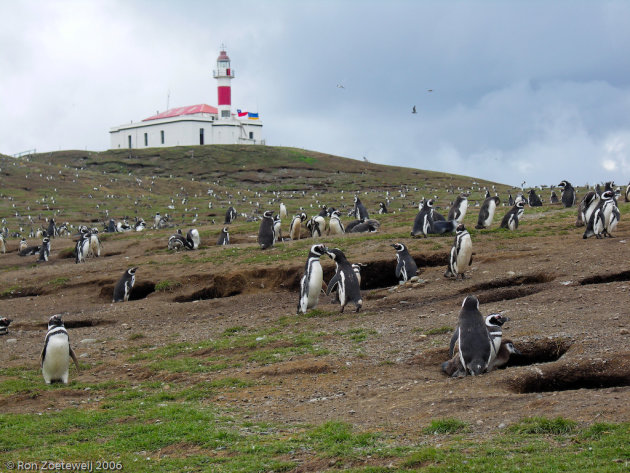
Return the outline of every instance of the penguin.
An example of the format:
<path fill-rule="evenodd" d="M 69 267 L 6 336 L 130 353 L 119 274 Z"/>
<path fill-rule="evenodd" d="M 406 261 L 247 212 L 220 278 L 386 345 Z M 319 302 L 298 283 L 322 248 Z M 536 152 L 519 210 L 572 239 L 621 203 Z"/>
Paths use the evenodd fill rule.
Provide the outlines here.
<path fill-rule="evenodd" d="M 630 182 L 626 188 L 624 196 L 625 198 L 625 202 L 630 202 Z"/>
<path fill-rule="evenodd" d="M 186 237 L 187 242 L 188 240 L 188 248 L 194 250 L 199 248 L 200 242 L 200 238 L 198 230 L 193 228 L 188 231 Z"/>
<path fill-rule="evenodd" d="M 262 250 L 272 247 L 276 239 L 274 228 L 273 215 L 272 211 L 268 210 L 264 212 L 259 228 L 258 242 Z"/>
<path fill-rule="evenodd" d="M 21 252 L 27 248 L 28 246 L 27 240 L 23 237 L 22 237 L 19 243 L 18 252 Z M 1 238 L 2 238 L 1 234 L 0 237 Z"/>
<path fill-rule="evenodd" d="M 612 232 L 614 232 L 620 219 L 620 213 L 614 199 L 614 192 L 609 190 L 603 193 L 601 197 L 601 210 L 603 218 L 603 232 L 604 236 L 612 237 Z"/>
<path fill-rule="evenodd" d="M 88 255 L 94 257 L 100 257 L 101 251 L 101 244 L 100 240 L 98 236 L 98 228 L 94 228 L 88 233 L 89 241 L 89 250 Z"/>
<path fill-rule="evenodd" d="M 596 192 L 584 202 L 585 209 L 583 215 L 584 220 L 586 227 L 585 231 L 583 235 L 583 239 L 586 239 L 592 236 L 596 236 L 597 239 L 602 238 L 602 234 L 604 230 L 604 218 L 602 213 L 601 198 Z"/>
<path fill-rule="evenodd" d="M 291 240 L 299 240 L 301 235 L 301 225 L 303 220 L 302 218 L 303 212 L 295 215 L 291 221 L 289 229 L 289 235 Z"/>
<path fill-rule="evenodd" d="M 417 274 L 418 269 L 415 261 L 404 244 L 400 243 L 396 243 L 391 245 L 396 251 L 397 265 L 395 270 L 395 274 L 400 283 L 404 283 Z"/>
<path fill-rule="evenodd" d="M 468 200 L 466 194 L 460 194 L 455 200 L 448 213 L 447 220 L 451 221 L 454 220 L 459 224 L 462 223 L 467 211 L 468 205 Z"/>
<path fill-rule="evenodd" d="M 460 361 L 463 371 L 455 374 L 464 374 L 479 375 L 485 372 L 496 356 L 493 343 L 491 339 L 483 317 L 479 310 L 479 301 L 475 296 L 471 295 L 465 298 L 459 314 L 458 325 L 451 339 L 449 351 L 449 356 L 453 357 L 455 344 L 458 344 Z"/>
<path fill-rule="evenodd" d="M 42 243 L 39 250 L 39 256 L 37 262 L 45 262 L 49 260 L 50 254 L 50 238 L 46 236 L 46 237 L 43 238 Z"/>
<path fill-rule="evenodd" d="M 154 217 L 154 223 L 153 228 L 155 229 L 159 228 L 159 226 L 161 218 L 160 212 L 156 212 L 155 216 Z"/>
<path fill-rule="evenodd" d="M 283 241 L 282 240 L 281 229 L 281 217 L 278 215 L 276 215 L 273 220 L 274 236 L 274 246 L 277 240 Z"/>
<path fill-rule="evenodd" d="M 362 203 L 358 196 L 354 196 L 354 212 L 355 218 L 360 220 L 363 219 L 369 219 L 369 214 L 366 208 Z"/>
<path fill-rule="evenodd" d="M 341 215 L 339 211 L 336 210 L 332 212 L 328 225 L 328 235 L 341 235 L 345 233 L 345 229 L 343 224 L 340 219 L 340 215 Z"/>
<path fill-rule="evenodd" d="M 236 219 L 237 215 L 236 211 L 231 205 L 226 212 L 225 217 L 224 225 L 226 225 L 230 224 Z"/>
<path fill-rule="evenodd" d="M 353 269 L 358 281 L 359 287 L 361 286 L 361 268 L 366 266 L 366 264 L 360 263 L 354 263 L 351 265 Z"/>
<path fill-rule="evenodd" d="M 480 209 L 478 217 L 478 222 L 475 228 L 478 229 L 484 229 L 489 227 L 492 223 L 496 209 L 500 202 L 500 198 L 496 196 L 492 196 L 485 199 Z"/>
<path fill-rule="evenodd" d="M 340 313 L 343 313 L 345 307 L 348 302 L 353 302 L 356 307 L 356 312 L 360 311 L 363 302 L 361 296 L 359 284 L 355 273 L 351 265 L 346 258 L 343 252 L 337 248 L 326 250 L 329 257 L 334 260 L 336 267 L 336 273 L 330 281 L 327 288 L 326 294 L 328 295 L 336 286 L 341 308 Z"/>
<path fill-rule="evenodd" d="M 52 217 L 49 221 L 48 227 L 47 230 L 47 234 L 48 236 L 53 238 L 57 236 L 57 230 L 54 219 Z"/>
<path fill-rule="evenodd" d="M 6 244 L 4 238 L 4 237 L 1 233 L 0 235 L 0 253 L 5 254 L 6 252 Z"/>
<path fill-rule="evenodd" d="M 370 233 L 377 232 L 380 227 L 380 222 L 374 219 L 368 219 L 357 224 L 352 226 L 349 231 L 346 227 L 346 233 Z"/>
<path fill-rule="evenodd" d="M 379 209 L 378 213 L 380 214 L 384 214 L 388 213 L 388 210 L 385 203 L 383 202 L 379 202 Z"/>
<path fill-rule="evenodd" d="M 587 220 L 585 213 L 587 209 L 588 205 L 596 195 L 596 192 L 592 191 L 588 191 L 584 196 L 580 202 L 578 206 L 577 213 L 577 217 L 575 225 L 577 227 L 585 226 Z"/>
<path fill-rule="evenodd" d="M 542 206 L 542 202 L 535 192 L 535 189 L 531 188 L 528 194 L 528 202 L 530 207 L 538 207 Z"/>
<path fill-rule="evenodd" d="M 134 228 L 136 232 L 142 231 L 146 229 L 146 224 L 144 220 L 142 219 L 141 219 L 135 223 Z"/>
<path fill-rule="evenodd" d="M 470 235 L 463 224 L 460 224 L 457 228 L 456 234 L 453 246 L 450 253 L 449 262 L 447 269 L 444 275 L 446 277 L 455 277 L 456 280 L 460 275 L 464 280 L 466 268 L 472 264 L 472 243 Z"/>
<path fill-rule="evenodd" d="M 5 317 L 0 317 L 0 335 L 6 335 L 8 332 L 8 328 L 12 320 Z"/>
<path fill-rule="evenodd" d="M 345 227 L 345 233 L 352 233 L 354 227 L 364 222 L 364 220 L 356 219 L 347 224 Z"/>
<path fill-rule="evenodd" d="M 508 206 L 512 207 L 514 204 L 514 200 L 511 193 L 509 193 L 508 202 Z"/>
<path fill-rule="evenodd" d="M 504 366 L 508 363 L 509 359 L 512 354 L 521 355 L 521 352 L 516 348 L 511 340 L 502 340 L 500 347 L 494 359 L 488 367 L 487 371 L 489 372 L 495 369 L 500 368 Z"/>
<path fill-rule="evenodd" d="M 77 264 L 83 262 L 85 262 L 90 248 L 90 235 L 87 233 L 83 233 L 80 237 L 76 244 L 75 249 L 76 256 L 75 257 L 75 263 Z"/>
<path fill-rule="evenodd" d="M 80 367 L 77 358 L 69 342 L 69 336 L 60 315 L 53 315 L 48 322 L 48 329 L 40 359 L 40 364 L 45 382 L 49 384 L 56 382 L 68 383 L 69 361 L 69 357 L 71 357 L 79 371 Z"/>
<path fill-rule="evenodd" d="M 297 308 L 297 314 L 302 313 L 306 313 L 309 309 L 313 309 L 317 306 L 319 299 L 319 295 L 322 289 L 323 279 L 323 272 L 320 261 L 320 257 L 326 254 L 327 248 L 321 244 L 316 245 L 312 245 L 308 255 L 304 274 L 300 282 L 300 296 Z"/>
<path fill-rule="evenodd" d="M 454 233 L 458 225 L 457 220 L 452 220 L 448 221 L 434 221 L 429 233 L 433 234 L 437 234 Z"/>
<path fill-rule="evenodd" d="M 524 203 L 520 201 L 516 204 L 506 213 L 501 222 L 500 228 L 505 228 L 513 231 L 517 229 L 519 224 L 520 219 L 524 212 Z"/>
<path fill-rule="evenodd" d="M 122 276 L 115 285 L 113 299 L 112 303 L 121 302 L 126 302 L 128 301 L 133 287 L 135 283 L 135 274 L 138 267 L 132 267 L 124 272 Z"/>
<path fill-rule="evenodd" d="M 319 214 L 318 212 L 318 216 L 322 217 L 326 217 L 329 216 L 329 210 L 327 206 L 326 205 L 322 205 Z M 334 210 L 333 208 L 332 210 Z"/>
<path fill-rule="evenodd" d="M 433 215 L 432 200 L 428 201 L 424 198 L 420 204 L 420 209 L 415 218 L 411 234 L 411 236 L 417 236 L 421 235 L 426 238 L 431 229 L 433 225 Z"/>
<path fill-rule="evenodd" d="M 313 238 L 322 236 L 322 230 L 325 225 L 325 221 L 324 217 L 318 215 L 310 218 L 306 225 L 307 228 L 310 232 Z"/>
<path fill-rule="evenodd" d="M 106 232 L 110 233 L 114 233 L 117 231 L 116 226 L 114 219 L 110 219 L 106 228 Z"/>
<path fill-rule="evenodd" d="M 174 250 L 178 251 L 181 249 L 192 249 L 192 245 L 190 241 L 181 234 L 181 229 L 177 233 L 169 237 L 168 244 L 167 246 L 169 250 Z"/>
<path fill-rule="evenodd" d="M 493 348 L 495 355 L 497 354 L 501 345 L 502 337 L 502 327 L 505 322 L 509 321 L 509 318 L 504 316 L 499 313 L 493 313 L 485 317 L 485 322 L 488 333 L 492 342 Z"/>
<path fill-rule="evenodd" d="M 225 245 L 229 245 L 229 229 L 226 225 L 222 230 L 220 234 L 219 238 L 217 242 L 217 245 L 221 246 Z"/>
<path fill-rule="evenodd" d="M 285 204 L 281 202 L 279 206 L 279 215 L 280 219 L 288 217 L 287 216 L 287 210 Z"/>
<path fill-rule="evenodd" d="M 552 190 L 551 192 L 550 199 L 550 204 L 556 204 L 560 203 L 560 201 L 555 191 Z"/>
<path fill-rule="evenodd" d="M 565 208 L 571 207 L 575 205 L 576 199 L 576 193 L 574 187 L 566 180 L 562 180 L 558 186 L 562 188 L 561 195 L 561 201 Z"/>

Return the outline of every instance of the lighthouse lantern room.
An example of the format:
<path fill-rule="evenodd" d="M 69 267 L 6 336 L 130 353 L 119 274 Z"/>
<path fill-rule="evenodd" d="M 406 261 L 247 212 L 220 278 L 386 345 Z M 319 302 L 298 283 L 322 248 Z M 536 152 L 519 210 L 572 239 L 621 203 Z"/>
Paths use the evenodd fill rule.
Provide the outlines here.
<path fill-rule="evenodd" d="M 111 128 L 110 133 L 111 148 L 138 148 L 214 144 L 266 144 L 262 138 L 262 122 L 256 113 L 240 112 L 233 115 L 231 107 L 231 82 L 235 75 L 224 46 L 222 46 L 213 75 L 217 82 L 217 107 L 201 104 L 179 107 L 160 112 L 141 121 Z"/>

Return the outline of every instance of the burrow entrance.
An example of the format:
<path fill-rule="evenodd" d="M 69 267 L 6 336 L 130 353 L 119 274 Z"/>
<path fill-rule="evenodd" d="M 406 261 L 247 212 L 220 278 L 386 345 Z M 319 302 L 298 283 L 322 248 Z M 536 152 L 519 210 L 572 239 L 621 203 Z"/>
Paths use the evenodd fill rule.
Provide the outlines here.
<path fill-rule="evenodd" d="M 615 282 L 630 281 L 630 270 L 621 272 L 608 274 L 599 275 L 595 275 L 590 277 L 583 278 L 579 283 L 581 285 L 602 284 L 603 283 Z"/>
<path fill-rule="evenodd" d="M 129 299 L 130 301 L 139 300 L 146 298 L 151 293 L 155 292 L 155 282 L 149 281 L 142 281 L 140 282 L 136 282 L 133 287 Z M 109 284 L 102 287 L 99 296 L 102 299 L 108 300 L 110 302 L 112 301 L 114 292 L 114 285 Z"/>
<path fill-rule="evenodd" d="M 64 325 L 66 329 L 73 329 L 87 327 L 92 327 L 104 325 L 112 325 L 116 323 L 115 321 L 106 319 L 93 319 L 71 320 L 64 320 Z M 14 328 L 27 331 L 42 330 L 47 330 L 48 324 L 47 322 L 25 322 L 13 324 L 11 328 Z"/>
<path fill-rule="evenodd" d="M 547 363 L 559 360 L 568 350 L 572 343 L 570 340 L 561 338 L 548 338 L 543 340 L 531 341 L 522 341 L 514 340 L 513 344 L 521 353 L 520 355 L 512 354 L 506 366 L 507 367 L 524 366 L 541 363 Z"/>
<path fill-rule="evenodd" d="M 551 274 L 543 273 L 535 273 L 528 275 L 515 276 L 510 278 L 496 279 L 488 282 L 477 284 L 469 288 L 461 290 L 460 293 L 468 293 L 480 292 L 477 296 L 481 304 L 515 299 L 541 292 L 546 289 L 546 284 L 554 280 L 555 276 Z"/>

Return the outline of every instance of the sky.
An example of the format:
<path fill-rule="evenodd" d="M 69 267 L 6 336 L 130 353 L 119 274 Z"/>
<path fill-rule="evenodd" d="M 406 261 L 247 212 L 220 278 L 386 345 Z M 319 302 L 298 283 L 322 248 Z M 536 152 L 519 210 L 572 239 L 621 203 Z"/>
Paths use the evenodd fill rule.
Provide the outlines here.
<path fill-rule="evenodd" d="M 232 83 L 232 107 L 260 113 L 267 145 L 298 147 L 373 162 L 468 175 L 512 185 L 555 185 L 565 178 L 576 185 L 614 180 L 619 186 L 630 182 L 630 1 L 479 0 L 443 1 L 364 0 L 360 1 L 116 0 L 0 0 L 0 153 L 11 154 L 35 148 L 39 152 L 73 149 L 108 150 L 110 127 L 143 119 L 168 108 L 204 103 L 217 106 L 216 80 L 211 76 L 223 43 L 236 76 Z"/>

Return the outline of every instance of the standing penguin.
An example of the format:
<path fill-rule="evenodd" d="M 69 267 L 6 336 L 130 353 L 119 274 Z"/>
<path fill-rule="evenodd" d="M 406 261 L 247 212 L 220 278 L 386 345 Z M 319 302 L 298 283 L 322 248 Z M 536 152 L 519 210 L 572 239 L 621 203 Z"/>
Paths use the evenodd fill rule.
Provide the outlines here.
<path fill-rule="evenodd" d="M 508 199 L 508 206 L 510 206 L 510 207 L 514 205 L 514 200 L 510 191 Z"/>
<path fill-rule="evenodd" d="M 287 217 L 287 210 L 285 204 L 281 202 L 279 208 L 279 215 L 281 219 Z"/>
<path fill-rule="evenodd" d="M 613 191 L 608 190 L 603 193 L 601 197 L 602 200 L 601 205 L 603 220 L 603 227 L 604 225 L 603 233 L 605 236 L 612 237 L 612 232 L 614 232 L 620 219 L 620 213 L 615 201 Z"/>
<path fill-rule="evenodd" d="M 18 252 L 21 252 L 27 248 L 28 248 L 28 244 L 26 239 L 23 236 L 21 240 L 19 243 Z M 2 239 L 3 238 L 1 234 L 0 235 L 0 239 Z"/>
<path fill-rule="evenodd" d="M 340 219 L 341 214 L 338 210 L 334 210 L 331 215 L 328 226 L 328 235 L 341 235 L 345 233 L 345 229 L 343 224 Z"/>
<path fill-rule="evenodd" d="M 571 207 L 575 205 L 576 199 L 576 193 L 574 188 L 567 180 L 563 180 L 558 186 L 562 188 L 561 195 L 561 201 L 565 208 Z"/>
<path fill-rule="evenodd" d="M 558 204 L 560 201 L 555 191 L 552 190 L 551 192 L 550 199 L 550 204 Z"/>
<path fill-rule="evenodd" d="M 90 244 L 90 233 L 82 233 L 79 238 L 76 244 L 75 249 L 76 256 L 75 257 L 75 263 L 77 264 L 86 261 L 87 256 L 89 252 Z"/>
<path fill-rule="evenodd" d="M 384 214 L 388 213 L 388 211 L 385 203 L 383 202 L 379 202 L 379 214 Z"/>
<path fill-rule="evenodd" d="M 276 215 L 273 220 L 274 236 L 274 245 L 278 240 L 282 242 L 281 223 L 281 217 L 278 215 Z"/>
<path fill-rule="evenodd" d="M 343 252 L 339 248 L 329 249 L 326 252 L 330 258 L 334 260 L 336 265 L 336 272 L 328 285 L 326 293 L 328 295 L 336 286 L 341 307 L 340 313 L 343 313 L 345 306 L 348 302 L 353 302 L 356 307 L 356 312 L 359 312 L 362 306 L 362 301 L 359 284 L 353 268 L 346 258 Z"/>
<path fill-rule="evenodd" d="M 480 209 L 478 217 L 478 222 L 475 228 L 480 229 L 488 228 L 492 223 L 496 209 L 500 202 L 500 198 L 496 196 L 492 196 L 485 199 Z"/>
<path fill-rule="evenodd" d="M 272 247 L 276 239 L 274 228 L 273 212 L 267 209 L 264 213 L 260 224 L 258 238 L 258 242 L 262 250 Z"/>
<path fill-rule="evenodd" d="M 524 212 L 524 202 L 519 201 L 506 213 L 501 222 L 500 228 L 506 228 L 512 231 L 516 230 L 518 227 L 520 219 Z"/>
<path fill-rule="evenodd" d="M 369 219 L 369 215 L 367 210 L 366 208 L 362 203 L 358 196 L 355 196 L 354 199 L 354 212 L 355 218 L 360 220 L 365 219 Z"/>
<path fill-rule="evenodd" d="M 43 238 L 41 246 L 40 245 L 39 256 L 37 262 L 44 262 L 49 260 L 50 254 L 50 238 L 47 236 Z"/>
<path fill-rule="evenodd" d="M 466 297 L 462 305 L 459 315 L 458 325 L 451 340 L 449 351 L 449 355 L 453 356 L 455 344 L 459 345 L 459 353 L 461 365 L 463 368 L 463 374 L 479 375 L 486 371 L 496 355 L 492 341 L 490 337 L 483 317 L 479 310 L 479 300 L 474 296 L 471 295 Z"/>
<path fill-rule="evenodd" d="M 411 236 L 417 236 L 421 235 L 427 238 L 427 234 L 430 233 L 433 226 L 433 213 L 432 200 L 427 201 L 426 199 L 423 199 L 419 205 L 420 209 L 414 220 Z"/>
<path fill-rule="evenodd" d="M 135 274 L 138 267 L 134 267 L 125 271 L 115 286 L 114 290 L 113 301 L 114 303 L 119 302 L 124 302 L 128 301 L 133 287 L 135 283 Z"/>
<path fill-rule="evenodd" d="M 417 271 L 418 269 L 415 261 L 404 244 L 400 243 L 390 245 L 396 249 L 397 267 L 396 265 L 395 274 L 401 284 L 407 281 L 411 278 L 417 275 Z"/>
<path fill-rule="evenodd" d="M 302 213 L 296 214 L 293 218 L 290 225 L 289 233 L 291 240 L 299 240 L 301 236 L 301 228 L 302 222 L 306 220 L 306 215 L 303 211 Z"/>
<path fill-rule="evenodd" d="M 236 211 L 231 205 L 226 212 L 225 217 L 224 225 L 226 225 L 230 224 L 236 219 L 237 215 Z"/>
<path fill-rule="evenodd" d="M 528 202 L 531 208 L 532 207 L 538 207 L 542 206 L 542 202 L 538 195 L 536 194 L 535 189 L 531 188 L 528 194 Z"/>
<path fill-rule="evenodd" d="M 47 230 L 47 234 L 48 236 L 53 238 L 57 236 L 58 235 L 57 230 L 54 219 L 52 217 L 49 221 L 49 224 Z"/>
<path fill-rule="evenodd" d="M 460 194 L 455 200 L 448 213 L 448 221 L 456 220 L 458 224 L 462 223 L 467 211 L 468 204 L 468 200 L 466 194 Z"/>
<path fill-rule="evenodd" d="M 219 238 L 217 242 L 217 245 L 229 245 L 229 229 L 226 225 L 222 230 L 220 234 Z"/>
<path fill-rule="evenodd" d="M 188 231 L 186 236 L 186 240 L 189 242 L 188 247 L 191 249 L 198 249 L 200 244 L 200 238 L 198 230 L 193 228 Z"/>
<path fill-rule="evenodd" d="M 48 328 L 43 349 L 41 355 L 41 367 L 43 376 L 47 385 L 56 382 L 68 383 L 69 357 L 71 357 L 79 371 L 79 364 L 76 356 L 70 345 L 68 333 L 60 315 L 54 315 L 49 319 Z"/>
<path fill-rule="evenodd" d="M 583 237 L 583 240 L 595 235 L 597 239 L 602 238 L 602 233 L 604 230 L 604 219 L 602 214 L 601 199 L 599 195 L 595 192 L 586 196 L 583 203 L 585 208 L 583 216 L 586 227 Z"/>
<path fill-rule="evenodd" d="M 456 280 L 460 275 L 464 280 L 466 268 L 472 264 L 472 241 L 469 233 L 461 223 L 457 228 L 454 243 L 450 253 L 449 263 L 446 271 L 444 275 L 446 277 L 455 277 Z"/>
<path fill-rule="evenodd" d="M 322 289 L 323 279 L 323 272 L 320 261 L 320 257 L 326 254 L 327 248 L 323 245 L 319 244 L 311 247 L 307 260 L 304 274 L 300 282 L 300 296 L 297 308 L 297 313 L 306 313 L 309 309 L 313 309 L 317 306 L 319 299 L 319 295 Z"/>
<path fill-rule="evenodd" d="M 12 320 L 5 317 L 0 317 L 0 335 L 4 335 L 8 333 L 8 328 Z"/>

